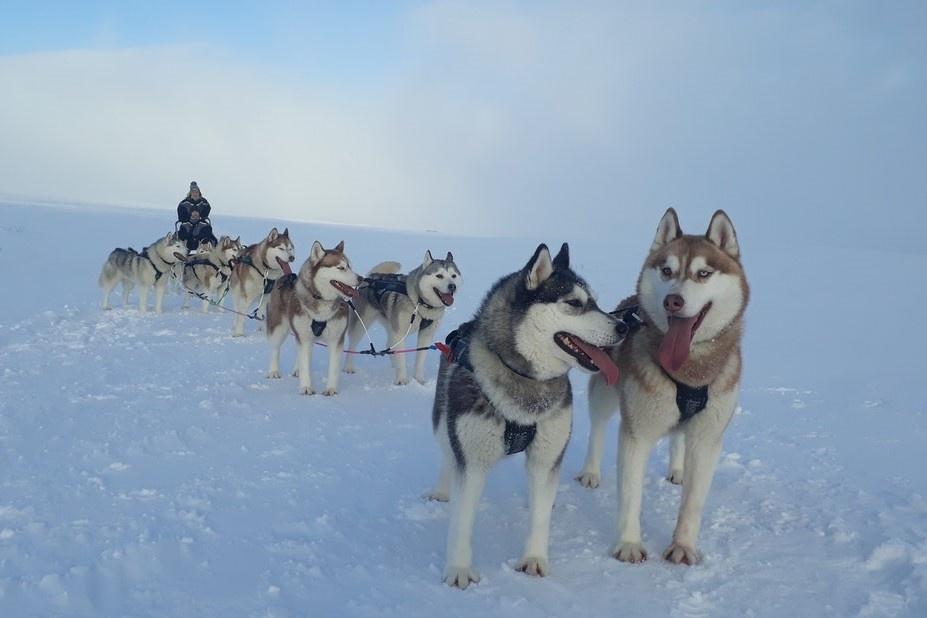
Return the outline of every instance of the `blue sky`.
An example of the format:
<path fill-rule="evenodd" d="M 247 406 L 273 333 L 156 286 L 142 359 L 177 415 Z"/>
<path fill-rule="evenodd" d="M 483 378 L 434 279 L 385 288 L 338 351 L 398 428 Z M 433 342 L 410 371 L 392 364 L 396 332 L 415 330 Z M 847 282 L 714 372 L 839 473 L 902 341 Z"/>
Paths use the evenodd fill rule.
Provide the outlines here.
<path fill-rule="evenodd" d="M 190 178 L 197 178 L 219 213 L 275 215 L 284 218 L 493 234 L 557 232 L 565 222 L 598 235 L 621 225 L 652 225 L 670 204 L 698 222 L 721 206 L 758 233 L 815 238 L 821 229 L 833 229 L 837 238 L 916 246 L 914 227 L 898 224 L 927 207 L 923 170 L 927 155 L 927 4 L 921 2 L 719 3 L 578 3 L 444 2 L 241 3 L 117 2 L 5 3 L 0 24 L 0 82 L 9 85 L 0 105 L 0 195 L 172 208 Z"/>

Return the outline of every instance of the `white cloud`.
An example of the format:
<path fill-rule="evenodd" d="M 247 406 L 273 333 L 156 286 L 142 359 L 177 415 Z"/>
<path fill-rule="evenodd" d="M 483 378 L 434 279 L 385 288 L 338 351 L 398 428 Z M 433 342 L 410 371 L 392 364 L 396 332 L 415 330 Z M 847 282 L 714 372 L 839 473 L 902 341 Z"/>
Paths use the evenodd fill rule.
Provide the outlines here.
<path fill-rule="evenodd" d="M 666 205 L 681 208 L 684 220 L 700 220 L 718 206 L 768 232 L 790 233 L 813 213 L 819 221 L 839 215 L 843 227 L 893 235 L 889 226 L 868 221 L 872 208 L 911 213 L 927 196 L 916 180 L 926 155 L 924 111 L 911 103 L 925 94 L 924 45 L 917 36 L 923 11 L 880 16 L 877 29 L 863 7 L 833 15 L 819 7 L 642 9 L 604 4 L 522 6 L 443 2 L 423 6 L 410 14 L 392 67 L 371 84 L 325 87 L 288 72 L 205 47 L 159 47 L 112 51 L 73 51 L 0 57 L 0 83 L 11 85 L 0 100 L 0 192 L 94 201 L 171 206 L 179 199 L 189 179 L 197 178 L 218 212 L 475 233 L 559 233 L 565 226 L 595 234 L 637 224 L 652 226 Z"/>

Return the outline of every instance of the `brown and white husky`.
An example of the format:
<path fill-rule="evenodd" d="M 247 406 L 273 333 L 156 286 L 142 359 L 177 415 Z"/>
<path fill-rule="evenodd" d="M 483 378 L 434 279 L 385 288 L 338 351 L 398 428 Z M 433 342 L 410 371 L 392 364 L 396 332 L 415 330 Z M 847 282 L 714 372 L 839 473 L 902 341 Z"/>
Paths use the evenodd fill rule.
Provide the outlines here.
<path fill-rule="evenodd" d="M 258 304 L 258 317 L 263 318 L 266 302 L 276 280 L 291 272 L 290 263 L 295 260 L 294 248 L 286 228 L 281 234 L 275 226 L 262 241 L 244 249 L 233 267 L 229 284 L 234 308 L 237 313 L 234 321 L 233 336 L 244 336 L 245 314 L 252 305 Z"/>
<path fill-rule="evenodd" d="M 314 393 L 311 376 L 312 347 L 317 340 L 328 347 L 329 362 L 327 382 L 324 395 L 336 395 L 348 320 L 348 306 L 346 300 L 355 297 L 361 280 L 353 271 L 344 251 L 343 240 L 334 249 L 326 250 L 317 240 L 313 245 L 309 257 L 300 268 L 298 275 L 290 274 L 283 277 L 275 284 L 267 306 L 267 335 L 271 350 L 268 378 L 280 378 L 279 362 L 280 348 L 291 331 L 298 342 L 297 373 L 300 380 L 300 393 L 310 395 Z"/>
<path fill-rule="evenodd" d="M 721 449 L 723 432 L 733 416 L 739 393 L 744 312 L 748 302 L 749 289 L 733 224 L 725 212 L 718 210 L 712 217 L 705 235 L 683 235 L 675 210 L 669 209 L 662 218 L 637 283 L 637 295 L 621 302 L 617 314 L 633 326 L 625 342 L 612 352 L 621 376 L 616 386 L 609 386 L 597 375 L 592 377 L 589 389 L 591 432 L 585 465 L 577 480 L 586 487 L 597 487 L 600 479 L 600 464 L 606 424 L 618 406 L 621 414 L 618 461 L 618 541 L 612 553 L 618 560 L 635 563 L 646 559 L 648 553 L 642 545 L 640 519 L 644 475 L 649 454 L 658 439 L 670 433 L 673 437 L 668 481 L 682 484 L 682 500 L 673 540 L 662 556 L 670 562 L 694 565 L 698 560 L 696 542 L 701 522 L 701 514 Z"/>

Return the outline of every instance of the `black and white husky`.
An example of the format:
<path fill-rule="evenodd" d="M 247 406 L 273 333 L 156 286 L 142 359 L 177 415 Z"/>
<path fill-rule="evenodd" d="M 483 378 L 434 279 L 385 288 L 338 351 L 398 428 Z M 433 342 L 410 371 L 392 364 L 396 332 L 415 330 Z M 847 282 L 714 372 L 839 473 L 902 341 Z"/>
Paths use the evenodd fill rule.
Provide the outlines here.
<path fill-rule="evenodd" d="M 147 311 L 149 289 L 155 287 L 155 311 L 160 314 L 163 309 L 163 300 L 173 267 L 186 260 L 186 245 L 173 233 L 169 233 L 143 249 L 140 253 L 131 248 L 127 249 L 117 248 L 111 252 L 103 266 L 98 281 L 103 290 L 102 309 L 110 309 L 109 296 L 117 284 L 122 283 L 123 304 L 127 305 L 130 291 L 137 285 L 139 289 L 139 309 L 142 313 Z"/>
<path fill-rule="evenodd" d="M 600 310 L 588 285 L 570 269 L 568 247 L 565 243 L 554 259 L 542 243 L 524 268 L 501 279 L 490 289 L 473 321 L 466 323 L 448 337 L 453 360 L 441 359 L 433 411 L 433 428 L 444 455 L 438 486 L 427 497 L 452 501 L 444 582 L 463 589 L 480 578 L 472 566 L 471 535 L 477 506 L 488 471 L 506 455 L 526 451 L 531 521 L 524 553 L 516 568 L 529 574 L 543 576 L 549 572 L 548 544 L 551 513 L 559 478 L 559 469 L 572 427 L 572 392 L 567 373 L 573 366 L 592 372 L 601 371 L 611 384 L 617 379 L 617 367 L 601 346 L 613 346 L 622 339 L 616 319 Z"/>
<path fill-rule="evenodd" d="M 399 275 L 400 264 L 391 261 L 378 264 L 367 275 L 366 284 L 359 289 L 359 297 L 355 300 L 358 315 L 349 314 L 348 339 L 348 351 L 354 351 L 362 333 L 362 324 L 383 323 L 387 333 L 387 348 L 401 348 L 409 334 L 416 332 L 416 347 L 420 348 L 431 344 L 447 308 L 454 303 L 455 295 L 462 283 L 462 275 L 450 252 L 442 259 L 434 259 L 428 250 L 421 265 L 405 275 Z M 403 385 L 408 383 L 405 355 L 398 354 L 390 356 L 395 372 L 394 384 Z M 414 376 L 419 383 L 425 383 L 424 367 L 427 351 L 421 350 L 416 353 Z M 347 373 L 354 373 L 353 355 L 349 355 L 344 367 Z"/>

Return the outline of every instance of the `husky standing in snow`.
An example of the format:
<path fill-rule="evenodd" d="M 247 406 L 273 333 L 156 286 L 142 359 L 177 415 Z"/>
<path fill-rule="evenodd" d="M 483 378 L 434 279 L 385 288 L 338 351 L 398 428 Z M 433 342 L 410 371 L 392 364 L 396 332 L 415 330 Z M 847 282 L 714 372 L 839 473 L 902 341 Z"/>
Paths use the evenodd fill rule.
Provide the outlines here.
<path fill-rule="evenodd" d="M 135 285 L 139 285 L 139 310 L 146 313 L 149 288 L 155 287 L 155 312 L 161 314 L 163 309 L 163 299 L 174 264 L 185 261 L 187 250 L 185 244 L 172 232 L 146 247 L 140 253 L 132 249 L 113 249 L 103 266 L 98 282 L 103 289 L 102 309 L 110 309 L 109 297 L 115 286 L 121 282 L 123 287 L 123 304 L 127 306 L 129 293 Z"/>
<path fill-rule="evenodd" d="M 641 542 L 640 514 L 646 462 L 655 443 L 664 435 L 673 434 L 668 481 L 683 485 L 681 506 L 672 542 L 662 556 L 670 562 L 692 565 L 698 561 L 696 546 L 702 511 L 719 455 L 724 431 L 732 417 L 737 401 L 740 381 L 743 317 L 749 296 L 748 283 L 740 261 L 740 250 L 732 222 L 722 210 L 714 213 L 705 235 L 683 235 L 674 209 L 666 211 L 637 281 L 637 295 L 622 302 L 616 311 L 636 327 L 613 355 L 623 375 L 617 386 L 608 385 L 598 376 L 593 376 L 589 388 L 591 431 L 585 465 L 578 479 L 583 486 L 595 487 L 599 485 L 602 449 L 607 422 L 619 404 L 621 415 L 618 462 L 619 492 L 618 541 L 613 553 L 618 560 L 635 563 L 646 559 L 647 553 Z"/>
<path fill-rule="evenodd" d="M 417 348 L 430 345 L 448 306 L 453 304 L 455 294 L 462 282 L 461 274 L 450 251 L 444 259 L 433 259 L 431 252 L 427 250 L 422 264 L 407 275 L 397 275 L 401 267 L 397 262 L 385 262 L 374 267 L 366 278 L 366 284 L 360 288 L 356 306 L 361 320 L 368 325 L 376 321 L 384 322 L 387 333 L 387 346 L 392 348 L 401 347 L 410 332 L 417 331 Z M 395 372 L 395 384 L 403 385 L 408 383 L 406 363 L 403 355 L 394 354 L 390 356 Z M 349 350 L 354 351 L 364 327 L 354 314 L 349 316 Z M 418 351 L 416 355 L 414 377 L 420 384 L 425 382 L 424 367 L 427 351 Z M 353 355 L 349 355 L 344 368 L 347 373 L 354 373 Z"/>
<path fill-rule="evenodd" d="M 190 297 L 189 290 L 209 296 L 213 301 L 218 301 L 217 297 L 226 291 L 233 264 L 242 252 L 242 246 L 239 238 L 232 239 L 228 236 L 222 236 L 215 245 L 209 242 L 201 243 L 197 252 L 189 256 L 182 268 L 181 280 L 184 297 L 182 308 L 186 308 Z M 202 313 L 209 313 L 209 300 L 202 300 Z"/>
<path fill-rule="evenodd" d="M 311 358 L 313 344 L 318 340 L 327 346 L 329 355 L 328 378 L 324 395 L 336 395 L 349 313 L 346 300 L 357 296 L 356 288 L 362 280 L 354 273 L 344 252 L 344 241 L 340 242 L 334 249 L 326 250 L 317 240 L 312 246 L 310 255 L 297 274 L 286 275 L 277 282 L 270 296 L 267 308 L 267 335 L 271 350 L 268 378 L 280 378 L 279 362 L 280 348 L 291 330 L 299 345 L 297 371 L 300 382 L 300 394 L 314 395 L 311 377 Z"/>
<path fill-rule="evenodd" d="M 427 497 L 439 500 L 452 499 L 444 582 L 463 589 L 480 578 L 472 566 L 471 534 L 476 510 L 488 471 L 506 455 L 526 451 L 530 507 L 530 530 L 523 555 L 515 568 L 528 574 L 544 576 L 549 572 L 548 545 L 551 514 L 559 478 L 559 470 L 572 426 L 572 395 L 568 372 L 573 366 L 592 372 L 601 371 L 610 384 L 617 379 L 617 367 L 601 346 L 613 346 L 621 340 L 619 321 L 599 309 L 593 294 L 585 282 L 570 269 L 568 247 L 565 243 L 554 260 L 542 243 L 524 268 L 503 278 L 492 287 L 473 321 L 466 323 L 448 337 L 454 362 L 443 358 L 439 369 L 433 412 L 433 427 L 444 456 L 438 485 Z"/>
<path fill-rule="evenodd" d="M 233 336 L 244 336 L 245 313 L 252 304 L 259 301 L 258 317 L 263 317 L 266 302 L 276 280 L 284 275 L 291 273 L 290 263 L 295 260 L 294 249 L 288 233 L 288 227 L 280 234 L 275 226 L 262 241 L 244 249 L 232 269 L 229 285 L 236 315 L 233 327 Z"/>

